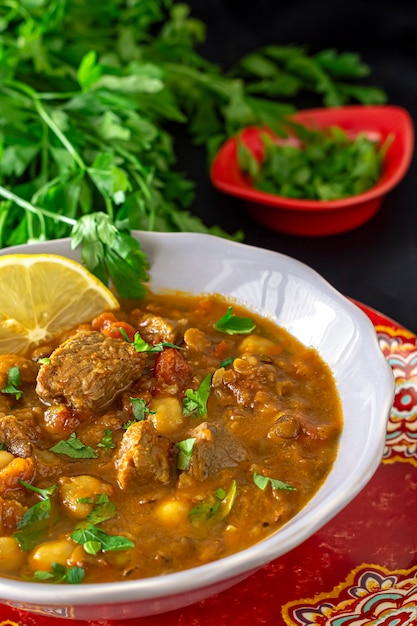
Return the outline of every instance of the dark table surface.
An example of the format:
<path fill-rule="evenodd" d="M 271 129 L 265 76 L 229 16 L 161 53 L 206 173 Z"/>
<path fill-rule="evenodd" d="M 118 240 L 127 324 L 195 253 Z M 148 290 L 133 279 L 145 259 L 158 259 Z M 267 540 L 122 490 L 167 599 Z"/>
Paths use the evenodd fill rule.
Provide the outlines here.
<path fill-rule="evenodd" d="M 247 53 L 267 44 L 307 44 L 311 54 L 327 48 L 359 53 L 372 70 L 368 82 L 383 88 L 388 96 L 388 103 L 407 108 L 417 128 L 417 2 L 349 0 L 318 0 L 314 2 L 263 0 L 249 3 L 238 0 L 192 0 L 192 13 L 207 24 L 207 39 L 201 50 L 205 57 L 226 69 Z M 417 159 L 415 155 L 405 178 L 384 200 L 380 210 L 372 220 L 350 232 L 328 237 L 309 238 L 292 236 L 272 231 L 256 222 L 246 211 L 244 203 L 218 192 L 210 183 L 205 156 L 188 144 L 179 154 L 180 163 L 196 182 L 196 199 L 192 208 L 208 225 L 218 224 L 231 234 L 240 228 L 245 232 L 245 243 L 278 251 L 298 259 L 313 267 L 341 292 L 374 308 L 395 320 L 417 334 Z M 298 108 L 308 108 L 312 104 L 300 102 Z"/>

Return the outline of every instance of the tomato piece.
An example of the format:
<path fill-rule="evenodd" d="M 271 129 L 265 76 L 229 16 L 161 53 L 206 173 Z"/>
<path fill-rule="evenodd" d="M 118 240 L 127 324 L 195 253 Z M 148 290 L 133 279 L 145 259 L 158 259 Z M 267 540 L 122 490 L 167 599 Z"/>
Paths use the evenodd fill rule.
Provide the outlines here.
<path fill-rule="evenodd" d="M 103 334 L 109 337 L 119 339 L 127 339 L 122 333 L 120 329 L 123 329 L 129 341 L 129 342 L 133 342 L 136 330 L 132 325 L 126 322 L 117 321 L 112 323 L 107 327 L 102 330 Z"/>
<path fill-rule="evenodd" d="M 104 312 L 92 320 L 91 325 L 92 329 L 98 331 L 102 331 L 105 329 L 110 327 L 112 323 L 117 322 L 116 316 L 111 312 Z"/>
<path fill-rule="evenodd" d="M 158 383 L 164 383 L 168 385 L 177 384 L 183 390 L 189 383 L 191 379 L 191 369 L 180 351 L 174 348 L 166 348 L 156 356 L 154 367 L 154 374 Z"/>
<path fill-rule="evenodd" d="M 213 352 L 213 356 L 217 357 L 221 359 L 225 358 L 225 357 L 229 356 L 230 352 L 230 346 L 226 341 L 222 340 L 216 347 Z"/>

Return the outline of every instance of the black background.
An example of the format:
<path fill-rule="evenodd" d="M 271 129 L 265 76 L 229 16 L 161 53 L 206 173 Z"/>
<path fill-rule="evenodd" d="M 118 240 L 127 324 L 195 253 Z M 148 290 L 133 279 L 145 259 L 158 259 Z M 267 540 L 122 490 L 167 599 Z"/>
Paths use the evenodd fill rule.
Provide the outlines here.
<path fill-rule="evenodd" d="M 407 108 L 417 128 L 417 2 L 352 1 L 281 2 L 277 0 L 255 0 L 250 3 L 237 0 L 195 0 L 190 2 L 192 15 L 201 19 L 207 26 L 207 41 L 198 49 L 206 58 L 226 69 L 245 54 L 265 45 L 306 44 L 311 54 L 327 48 L 359 53 L 372 70 L 366 82 L 381 87 L 388 93 L 388 103 Z M 231 233 L 243 228 L 246 243 L 278 251 L 303 261 L 318 271 L 341 292 L 376 309 L 417 333 L 417 160 L 415 155 L 406 177 L 385 199 L 379 212 L 369 222 L 350 232 L 328 237 L 309 238 L 287 235 L 270 230 L 254 221 L 245 210 L 244 203 L 218 192 L 210 183 L 205 155 L 188 144 L 185 149 L 179 146 L 179 164 L 197 184 L 197 196 L 192 208 L 208 225 L 218 224 Z M 308 100 L 297 102 L 299 108 L 322 105 L 320 101 L 310 102 L 311 95 Z"/>

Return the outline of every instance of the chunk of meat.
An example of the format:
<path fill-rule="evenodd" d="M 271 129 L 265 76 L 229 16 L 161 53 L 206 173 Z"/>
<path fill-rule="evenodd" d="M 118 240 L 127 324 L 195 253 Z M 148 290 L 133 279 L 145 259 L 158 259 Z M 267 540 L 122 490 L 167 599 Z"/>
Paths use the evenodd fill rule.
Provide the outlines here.
<path fill-rule="evenodd" d="M 226 428 L 220 425 L 203 422 L 189 432 L 188 437 L 195 438 L 190 464 L 187 470 L 187 474 L 200 481 L 215 475 L 224 469 L 228 468 L 235 467 L 241 462 L 247 460 L 248 456 L 245 447 L 234 437 L 230 434 Z"/>
<path fill-rule="evenodd" d="M 145 341 L 152 345 L 163 342 L 177 344 L 182 334 L 186 321 L 184 320 L 174 320 L 155 315 L 150 313 L 146 313 L 142 317 L 138 319 L 137 324 L 140 334 Z"/>
<path fill-rule="evenodd" d="M 88 332 L 82 331 L 69 338 L 51 354 L 50 362 L 41 366 L 37 379 L 36 391 L 41 400 L 48 405 L 63 403 L 80 413 L 102 410 L 108 405 L 124 390 L 140 377 L 145 364 L 146 357 L 145 353 L 138 353 L 131 344 L 121 340 L 105 337 L 102 333 L 95 331 Z"/>
<path fill-rule="evenodd" d="M 0 496 L 0 533 L 1 535 L 7 532 L 12 532 L 16 530 L 19 522 L 27 508 L 15 499 L 7 499 Z"/>
<path fill-rule="evenodd" d="M 14 415 L 0 416 L 0 441 L 10 453 L 17 457 L 26 458 L 32 456 L 33 448 L 32 442 L 35 438 L 34 428 L 29 419 L 20 423 Z"/>
<path fill-rule="evenodd" d="M 173 443 L 163 436 L 159 436 L 152 422 L 148 420 L 132 423 L 126 431 L 122 439 L 119 450 L 115 459 L 115 465 L 118 481 L 121 487 L 126 488 L 132 482 L 140 485 L 155 481 L 162 483 L 168 482 L 173 474 L 174 462 L 176 449 Z"/>

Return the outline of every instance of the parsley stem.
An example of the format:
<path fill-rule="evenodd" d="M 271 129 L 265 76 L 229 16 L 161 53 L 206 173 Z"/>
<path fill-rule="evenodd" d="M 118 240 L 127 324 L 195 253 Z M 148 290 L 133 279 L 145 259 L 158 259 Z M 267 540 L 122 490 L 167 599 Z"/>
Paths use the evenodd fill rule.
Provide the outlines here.
<path fill-rule="evenodd" d="M 239 80 L 237 79 L 234 81 L 226 80 L 219 75 L 214 78 L 187 66 L 171 63 L 167 63 L 165 66 L 167 70 L 172 72 L 173 75 L 177 74 L 189 78 L 189 79 L 201 84 L 211 91 L 222 97 L 227 101 L 229 101 L 231 97 L 231 84 L 238 84 Z"/>
<path fill-rule="evenodd" d="M 39 101 L 40 100 L 68 100 L 77 96 L 80 94 L 80 91 L 75 91 L 73 92 L 43 92 L 38 94 Z"/>
<path fill-rule="evenodd" d="M 107 213 L 109 216 L 112 221 L 114 217 L 113 205 L 109 197 L 108 196 L 103 194 L 103 198 L 105 205 Z"/>
<path fill-rule="evenodd" d="M 67 138 L 49 115 L 41 103 L 38 93 L 27 85 L 18 81 L 5 81 L 6 84 L 23 93 L 30 97 L 41 119 L 46 123 L 49 128 L 56 136 L 71 155 L 77 164 L 83 171 L 87 171 L 87 167 L 82 159 Z"/>
<path fill-rule="evenodd" d="M 72 226 L 74 226 L 78 221 L 74 219 L 64 215 L 53 213 L 49 210 L 34 206 L 34 205 L 0 185 L 0 196 L 8 200 L 10 200 L 22 208 L 40 217 L 41 216 L 48 217 L 56 221 L 64 222 Z"/>

